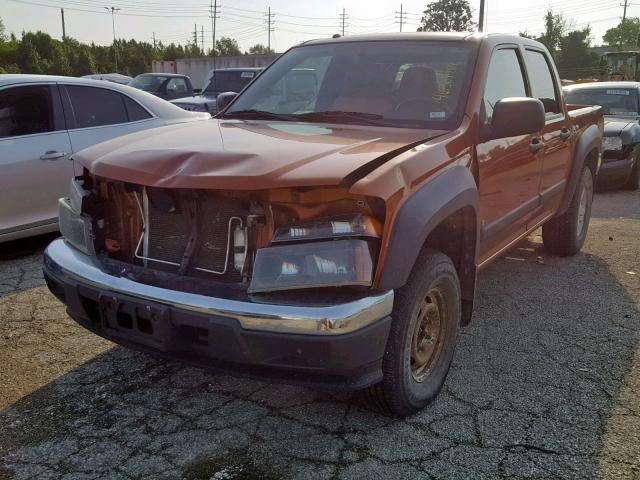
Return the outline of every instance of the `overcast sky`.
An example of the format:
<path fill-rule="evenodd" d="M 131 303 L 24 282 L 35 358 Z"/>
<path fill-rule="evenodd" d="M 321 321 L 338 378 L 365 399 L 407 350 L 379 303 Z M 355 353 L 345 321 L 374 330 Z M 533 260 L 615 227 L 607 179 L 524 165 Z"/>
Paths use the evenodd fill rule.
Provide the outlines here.
<path fill-rule="evenodd" d="M 81 41 L 108 45 L 112 40 L 111 15 L 104 10 L 105 5 L 122 8 L 115 16 L 116 35 L 121 38 L 152 41 L 154 31 L 157 38 L 165 43 L 193 41 L 194 23 L 200 33 L 204 27 L 204 44 L 207 49 L 212 45 L 211 22 L 208 15 L 210 0 L 103 0 L 0 0 L 0 17 L 9 31 L 19 35 L 21 31 L 42 30 L 59 39 L 62 34 L 60 7 L 64 7 L 67 34 Z M 398 31 L 399 27 L 396 18 L 401 4 L 382 0 L 324 0 L 320 1 L 260 0 L 217 0 L 220 5 L 216 33 L 217 38 L 223 35 L 236 38 L 244 50 L 257 43 L 267 44 L 266 12 L 270 5 L 273 15 L 272 47 L 281 52 L 299 41 L 331 35 L 340 31 L 339 17 L 344 7 L 346 14 L 346 34 Z M 549 5 L 573 21 L 576 28 L 591 24 L 594 44 L 599 45 L 605 31 L 618 23 L 623 12 L 620 0 L 487 0 L 487 31 L 513 33 L 525 30 L 539 34 L 543 29 L 543 15 Z M 404 31 L 415 31 L 426 2 L 418 0 L 403 1 L 403 10 L 407 13 Z M 640 4 L 628 6 L 627 16 L 640 16 Z M 477 20 L 479 0 L 470 0 Z"/>

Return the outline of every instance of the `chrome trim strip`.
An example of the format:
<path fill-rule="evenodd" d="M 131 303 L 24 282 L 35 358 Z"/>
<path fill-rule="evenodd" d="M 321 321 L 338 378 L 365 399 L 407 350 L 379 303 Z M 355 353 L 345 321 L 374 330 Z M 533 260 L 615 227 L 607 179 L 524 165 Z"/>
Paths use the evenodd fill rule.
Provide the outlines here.
<path fill-rule="evenodd" d="M 326 335 L 346 334 L 364 327 L 391 314 L 394 298 L 393 290 L 374 294 L 367 297 L 342 304 L 320 307 L 265 304 L 211 297 L 156 287 L 139 283 L 126 278 L 111 275 L 103 271 L 98 258 L 85 255 L 68 244 L 61 238 L 49 244 L 44 254 L 44 263 L 47 270 L 61 281 L 70 280 L 105 292 L 118 293 L 171 306 L 186 311 L 232 318 L 238 320 L 243 328 L 250 330 Z"/>

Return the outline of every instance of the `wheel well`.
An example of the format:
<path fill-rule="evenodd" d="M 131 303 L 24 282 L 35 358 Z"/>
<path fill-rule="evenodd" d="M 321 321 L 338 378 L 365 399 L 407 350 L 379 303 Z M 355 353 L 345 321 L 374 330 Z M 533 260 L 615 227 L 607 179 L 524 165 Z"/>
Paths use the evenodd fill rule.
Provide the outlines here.
<path fill-rule="evenodd" d="M 442 252 L 452 260 L 460 280 L 463 305 L 463 312 L 462 325 L 468 324 L 471 318 L 475 293 L 476 267 L 477 223 L 475 210 L 471 207 L 465 207 L 455 212 L 445 219 L 429 234 L 424 244 L 424 248 L 431 248 Z"/>
<path fill-rule="evenodd" d="M 593 149 L 586 156 L 584 164 L 589 167 L 594 177 L 596 177 L 595 176 L 597 172 L 598 161 L 598 157 L 599 153 L 597 149 Z"/>

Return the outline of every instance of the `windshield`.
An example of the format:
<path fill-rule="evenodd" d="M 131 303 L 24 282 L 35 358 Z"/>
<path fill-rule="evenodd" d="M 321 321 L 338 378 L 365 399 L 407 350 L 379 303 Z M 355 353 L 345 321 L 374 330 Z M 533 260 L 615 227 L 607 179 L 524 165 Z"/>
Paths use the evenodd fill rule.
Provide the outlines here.
<path fill-rule="evenodd" d="M 467 95 L 468 85 L 473 67 L 474 47 L 461 42 L 379 41 L 375 42 L 350 42 L 296 47 L 282 56 L 253 83 L 233 104 L 225 114 L 225 118 L 275 118 L 292 121 L 331 122 L 402 127 L 453 129 L 459 124 Z"/>
<path fill-rule="evenodd" d="M 570 92 L 565 95 L 566 102 L 579 105 L 598 105 L 602 106 L 604 115 L 627 116 L 638 116 L 639 107 L 638 102 L 638 92 L 634 89 L 623 89 L 599 89 L 579 90 Z"/>
<path fill-rule="evenodd" d="M 209 83 L 203 92 L 207 93 L 240 92 L 258 73 L 257 71 L 218 71 L 213 73 Z"/>
<path fill-rule="evenodd" d="M 163 76 L 151 75 L 146 75 L 142 74 L 134 78 L 128 85 L 135 88 L 143 90 L 149 92 L 155 92 L 159 91 L 162 84 L 166 81 L 168 77 Z"/>

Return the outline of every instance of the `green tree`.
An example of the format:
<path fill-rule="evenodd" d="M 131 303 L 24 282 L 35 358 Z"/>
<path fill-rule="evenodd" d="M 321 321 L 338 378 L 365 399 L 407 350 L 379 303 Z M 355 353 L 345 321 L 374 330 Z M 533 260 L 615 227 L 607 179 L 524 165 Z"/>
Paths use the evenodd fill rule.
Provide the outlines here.
<path fill-rule="evenodd" d="M 67 76 L 72 74 L 72 68 L 66 51 L 61 42 L 59 42 L 54 45 L 54 49 L 52 55 L 49 68 L 47 72 L 48 74 L 63 75 Z"/>
<path fill-rule="evenodd" d="M 469 31 L 473 29 L 474 25 L 472 21 L 472 12 L 468 0 L 438 0 L 428 4 L 423 14 L 418 31 L 422 32 L 433 31 L 437 32 L 452 31 Z"/>
<path fill-rule="evenodd" d="M 545 29 L 544 33 L 539 36 L 532 38 L 544 44 L 555 59 L 557 59 L 557 55 L 559 50 L 562 39 L 566 34 L 569 28 L 569 24 L 565 18 L 560 14 L 555 14 L 552 9 L 548 9 L 544 18 Z"/>
<path fill-rule="evenodd" d="M 638 47 L 640 43 L 640 18 L 628 18 L 622 21 L 615 27 L 608 30 L 603 37 L 604 42 L 611 46 L 621 49 Z"/>
<path fill-rule="evenodd" d="M 222 37 L 216 41 L 216 51 L 218 56 L 235 56 L 242 55 L 240 48 L 237 41 L 229 37 Z"/>
<path fill-rule="evenodd" d="M 562 78 L 573 79 L 594 77 L 598 77 L 600 72 L 600 59 L 597 54 L 589 51 L 591 44 L 591 30 L 589 26 L 580 30 L 571 31 L 561 38 L 559 48 L 559 52 L 557 62 L 557 67 Z"/>
<path fill-rule="evenodd" d="M 4 42 L 7 40 L 6 33 L 6 29 L 1 18 L 0 19 L 0 43 Z"/>
<path fill-rule="evenodd" d="M 269 48 L 262 44 L 257 44 L 249 48 L 248 54 L 259 55 L 273 54 L 274 52 L 273 50 Z"/>

